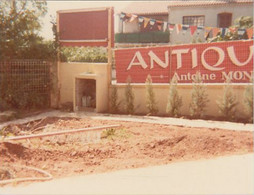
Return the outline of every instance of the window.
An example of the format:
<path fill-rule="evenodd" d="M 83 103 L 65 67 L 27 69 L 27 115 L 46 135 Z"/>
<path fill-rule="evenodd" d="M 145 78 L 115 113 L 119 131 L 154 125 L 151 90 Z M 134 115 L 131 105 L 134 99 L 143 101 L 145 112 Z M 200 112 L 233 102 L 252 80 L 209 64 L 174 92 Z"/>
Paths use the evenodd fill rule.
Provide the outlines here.
<path fill-rule="evenodd" d="M 183 16 L 183 24 L 188 25 L 200 26 L 204 26 L 205 24 L 205 16 Z"/>
<path fill-rule="evenodd" d="M 232 18 L 232 13 L 220 13 L 220 15 L 219 13 L 217 17 L 218 19 L 218 27 L 221 28 L 229 28 L 227 27 L 231 26 Z"/>

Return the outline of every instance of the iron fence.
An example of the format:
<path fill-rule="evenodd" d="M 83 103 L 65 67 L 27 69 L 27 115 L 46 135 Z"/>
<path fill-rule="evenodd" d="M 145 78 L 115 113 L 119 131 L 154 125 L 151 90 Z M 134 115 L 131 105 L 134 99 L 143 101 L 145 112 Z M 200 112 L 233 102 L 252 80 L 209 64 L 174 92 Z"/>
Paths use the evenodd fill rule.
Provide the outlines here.
<path fill-rule="evenodd" d="M 25 60 L 20 60 L 0 61 L 0 107 L 28 108 L 35 107 L 48 107 L 50 104 L 51 77 L 50 74 L 50 62 L 41 60 Z"/>

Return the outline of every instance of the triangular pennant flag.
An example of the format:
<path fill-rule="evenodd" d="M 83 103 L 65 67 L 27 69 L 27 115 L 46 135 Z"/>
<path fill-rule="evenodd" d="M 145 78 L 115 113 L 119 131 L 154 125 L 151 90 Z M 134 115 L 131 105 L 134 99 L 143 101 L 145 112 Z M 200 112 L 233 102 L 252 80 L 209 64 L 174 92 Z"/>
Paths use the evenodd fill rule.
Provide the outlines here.
<path fill-rule="evenodd" d="M 137 20 L 135 19 L 139 16 L 132 14 L 130 20 L 129 18 L 129 22 L 133 22 L 135 20 Z"/>
<path fill-rule="evenodd" d="M 184 35 L 189 28 L 189 25 L 182 25 L 182 32 Z"/>
<path fill-rule="evenodd" d="M 237 30 L 237 28 L 235 27 L 230 27 L 229 30 L 231 33 L 235 33 Z"/>
<path fill-rule="evenodd" d="M 140 16 L 139 15 L 138 20 L 139 24 L 143 23 L 144 19 L 144 17 Z"/>
<path fill-rule="evenodd" d="M 159 31 L 161 31 L 162 27 L 162 25 L 163 24 L 159 23 L 157 25 Z"/>
<path fill-rule="evenodd" d="M 205 34 L 204 35 L 207 40 L 207 38 L 212 29 L 212 27 L 205 27 Z"/>
<path fill-rule="evenodd" d="M 169 26 L 169 30 L 172 34 L 173 29 L 174 31 L 175 24 L 170 24 L 167 26 Z"/>
<path fill-rule="evenodd" d="M 180 24 L 176 24 L 176 31 L 178 35 L 181 30 L 182 28 L 182 25 Z"/>
<path fill-rule="evenodd" d="M 199 34 L 204 28 L 204 26 L 197 26 L 197 34 Z"/>
<path fill-rule="evenodd" d="M 253 36 L 253 28 L 249 28 L 248 30 L 247 28 L 247 34 L 249 39 L 251 39 Z"/>
<path fill-rule="evenodd" d="M 121 12 L 120 17 L 121 20 L 125 20 L 124 19 L 126 15 L 125 13 Z"/>
<path fill-rule="evenodd" d="M 182 30 L 189 30 L 187 29 L 191 26 L 187 25 L 182 25 Z"/>
<path fill-rule="evenodd" d="M 144 18 L 144 27 L 145 29 L 148 24 L 150 20 L 149 18 Z"/>
<path fill-rule="evenodd" d="M 156 20 L 156 23 L 159 30 L 163 29 L 162 28 L 163 22 L 158 20 Z"/>
<path fill-rule="evenodd" d="M 157 21 L 154 19 L 150 19 L 149 23 L 152 27 L 155 23 Z"/>
<path fill-rule="evenodd" d="M 218 36 L 216 35 L 220 32 L 220 28 L 218 28 L 214 27 L 212 30 L 212 35 L 213 37 Z"/>
<path fill-rule="evenodd" d="M 241 29 L 239 28 L 237 32 L 238 32 L 238 35 L 243 36 L 245 34 L 246 30 L 247 29 Z"/>
<path fill-rule="evenodd" d="M 163 31 L 165 32 L 167 29 L 168 23 L 167 22 L 163 22 Z"/>
<path fill-rule="evenodd" d="M 197 29 L 197 26 L 190 26 L 190 31 L 192 36 L 193 35 Z"/>
<path fill-rule="evenodd" d="M 223 37 L 227 34 L 227 30 L 229 29 L 226 28 L 221 28 L 220 32 L 221 30 L 221 36 Z"/>
<path fill-rule="evenodd" d="M 131 18 L 132 14 L 126 13 L 126 17 Z"/>

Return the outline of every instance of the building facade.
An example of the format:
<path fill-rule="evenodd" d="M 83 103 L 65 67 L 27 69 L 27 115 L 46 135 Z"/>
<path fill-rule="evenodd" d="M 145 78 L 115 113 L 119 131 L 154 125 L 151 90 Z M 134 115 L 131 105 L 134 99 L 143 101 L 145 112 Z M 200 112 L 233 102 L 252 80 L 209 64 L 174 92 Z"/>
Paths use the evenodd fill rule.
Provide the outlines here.
<path fill-rule="evenodd" d="M 240 17 L 245 16 L 253 16 L 253 0 L 229 0 L 193 1 L 195 0 L 189 1 L 180 0 L 176 1 L 162 1 L 138 2 L 134 2 L 124 9 L 123 12 L 135 15 L 153 19 L 164 22 L 166 21 L 170 24 L 177 24 L 191 26 L 196 26 L 216 28 L 227 28 L 233 25 L 235 20 Z M 172 44 L 182 44 L 200 42 L 204 42 L 206 38 L 206 34 L 205 30 L 197 30 L 193 33 L 189 27 L 184 31 L 180 31 L 175 27 L 170 34 L 169 43 Z M 128 20 L 123 20 L 119 19 L 119 33 L 139 33 L 153 31 L 162 31 L 162 29 L 157 27 L 156 22 L 154 26 L 150 26 L 149 22 L 145 29 L 144 26 L 139 24 L 138 19 L 132 21 Z M 119 16 L 120 19 L 120 13 Z"/>
<path fill-rule="evenodd" d="M 253 16 L 253 0 L 230 0 L 226 1 L 168 1 L 168 23 L 190 25 L 212 27 L 223 28 L 227 28 L 232 25 L 237 18 L 244 16 Z M 185 33 L 184 31 L 178 32 L 174 29 L 170 37 L 170 44 L 182 44 L 196 42 L 203 42 L 205 38 L 204 31 L 196 31 L 192 36 L 189 28 Z"/>

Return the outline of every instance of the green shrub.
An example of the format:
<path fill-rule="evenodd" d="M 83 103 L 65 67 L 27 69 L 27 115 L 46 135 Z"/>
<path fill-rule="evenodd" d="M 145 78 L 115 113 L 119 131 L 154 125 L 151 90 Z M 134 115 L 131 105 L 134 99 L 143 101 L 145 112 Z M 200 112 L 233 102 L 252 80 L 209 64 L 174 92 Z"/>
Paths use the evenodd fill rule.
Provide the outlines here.
<path fill-rule="evenodd" d="M 156 104 L 155 96 L 152 85 L 152 79 L 150 75 L 148 75 L 146 79 L 146 106 L 148 110 L 148 114 L 155 115 L 158 111 Z"/>
<path fill-rule="evenodd" d="M 62 47 L 61 50 L 61 61 L 64 62 L 107 62 L 107 53 L 106 48 L 100 47 Z"/>
<path fill-rule="evenodd" d="M 177 89 L 177 79 L 174 77 L 173 77 L 170 83 L 170 86 L 168 100 L 166 111 L 169 115 L 170 116 L 174 117 L 178 117 L 179 115 L 180 109 L 182 105 L 182 97 L 180 97 L 178 92 Z"/>
<path fill-rule="evenodd" d="M 193 80 L 192 85 L 193 83 L 193 88 L 191 94 L 190 113 L 191 116 L 195 118 L 202 118 L 204 115 L 205 109 L 209 101 L 208 98 L 206 86 L 204 85 L 201 77 L 200 72 L 197 72 L 194 79 Z"/>
<path fill-rule="evenodd" d="M 119 111 L 120 102 L 118 102 L 118 94 L 117 87 L 114 85 L 112 85 L 111 97 L 110 101 L 111 107 L 110 106 L 111 113 L 118 113 Z"/>
<path fill-rule="evenodd" d="M 223 95 L 220 99 L 219 101 L 216 101 L 219 109 L 219 113 L 223 116 L 223 118 L 231 121 L 235 119 L 235 115 L 236 107 L 237 104 L 236 97 L 233 92 L 232 86 L 230 85 L 231 83 L 230 79 L 227 79 L 227 80 L 224 86 Z"/>
<path fill-rule="evenodd" d="M 134 95 L 131 83 L 131 77 L 128 77 L 127 80 L 127 84 L 125 90 L 125 109 L 128 115 L 129 114 L 133 114 L 134 112 Z"/>
<path fill-rule="evenodd" d="M 251 122 L 253 122 L 253 79 L 250 80 L 251 85 L 249 85 L 245 88 L 244 97 L 244 103 L 245 109 L 248 115 L 250 123 Z"/>
<path fill-rule="evenodd" d="M 126 139 L 130 137 L 131 136 L 129 132 L 125 129 L 115 129 L 111 128 L 111 129 L 104 130 L 102 133 L 101 138 L 104 139 L 114 140 L 115 139 Z"/>

